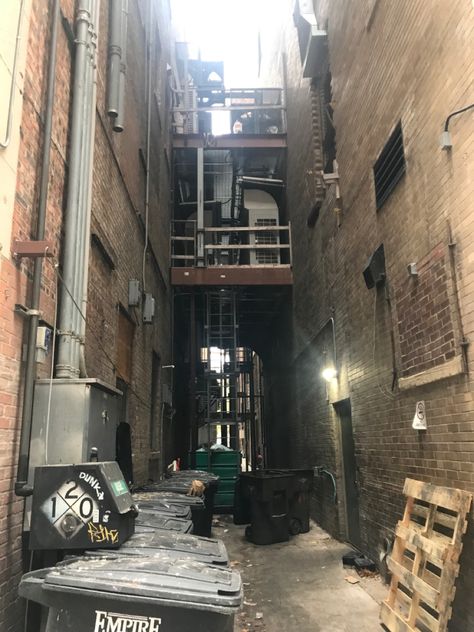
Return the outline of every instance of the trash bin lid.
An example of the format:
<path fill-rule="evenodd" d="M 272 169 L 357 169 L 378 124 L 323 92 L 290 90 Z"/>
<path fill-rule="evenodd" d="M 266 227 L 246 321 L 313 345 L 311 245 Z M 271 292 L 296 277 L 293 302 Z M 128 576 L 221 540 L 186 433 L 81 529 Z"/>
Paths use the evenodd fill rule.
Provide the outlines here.
<path fill-rule="evenodd" d="M 135 522 L 137 528 L 143 526 L 147 527 L 187 533 L 191 531 L 193 524 L 191 520 L 178 518 L 152 510 L 140 510 Z"/>
<path fill-rule="evenodd" d="M 133 499 L 137 501 L 142 507 L 144 502 L 152 503 L 156 500 L 160 501 L 163 500 L 178 505 L 184 505 L 189 506 L 193 509 L 197 509 L 201 508 L 204 509 L 204 501 L 202 497 L 194 496 L 186 496 L 187 488 L 185 493 L 181 492 L 163 491 L 146 491 L 133 494 Z"/>
<path fill-rule="evenodd" d="M 166 600 L 168 606 L 175 602 L 182 607 L 199 605 L 204 606 L 239 607 L 242 596 L 242 587 L 240 575 L 231 569 L 212 566 L 193 560 L 181 560 L 163 554 L 152 559 L 116 555 L 108 556 L 105 552 L 104 556 L 74 558 L 60 564 L 49 571 L 44 579 L 43 590 L 48 591 L 84 597 L 94 597 L 117 595 L 117 601 L 131 597 L 135 600 L 151 599 Z"/>
<path fill-rule="evenodd" d="M 159 511 L 160 513 L 185 519 L 189 519 L 191 516 L 191 510 L 189 505 L 171 502 L 164 498 L 155 497 L 152 502 L 150 499 L 149 493 L 146 492 L 142 494 L 138 494 L 133 497 L 134 503 L 138 506 L 139 510 L 148 510 Z M 137 497 L 139 496 L 143 496 L 143 500 Z"/>
<path fill-rule="evenodd" d="M 162 492 L 160 491 L 170 492 L 187 495 L 190 491 L 192 482 L 194 479 L 190 477 L 173 477 L 175 478 L 166 479 L 158 483 L 154 483 L 143 487 L 143 491 L 151 491 Z M 207 481 L 201 481 L 207 489 L 210 483 Z"/>
<path fill-rule="evenodd" d="M 228 556 L 226 548 L 224 544 L 221 540 L 174 532 L 161 530 L 159 531 L 144 533 L 136 533 L 128 539 L 118 552 L 130 555 L 142 555 L 149 554 L 151 550 L 158 550 L 169 551 L 182 556 L 198 556 L 201 561 L 207 560 L 212 564 L 220 564 L 224 565 L 228 564 Z"/>

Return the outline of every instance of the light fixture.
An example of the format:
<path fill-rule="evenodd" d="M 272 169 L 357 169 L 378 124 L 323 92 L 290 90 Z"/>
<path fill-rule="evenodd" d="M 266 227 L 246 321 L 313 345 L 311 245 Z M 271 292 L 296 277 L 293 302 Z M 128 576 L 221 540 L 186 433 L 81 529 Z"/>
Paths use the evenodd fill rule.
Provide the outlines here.
<path fill-rule="evenodd" d="M 324 379 L 328 382 L 330 382 L 335 379 L 337 378 L 337 372 L 334 366 L 326 366 L 323 370 L 321 374 Z"/>

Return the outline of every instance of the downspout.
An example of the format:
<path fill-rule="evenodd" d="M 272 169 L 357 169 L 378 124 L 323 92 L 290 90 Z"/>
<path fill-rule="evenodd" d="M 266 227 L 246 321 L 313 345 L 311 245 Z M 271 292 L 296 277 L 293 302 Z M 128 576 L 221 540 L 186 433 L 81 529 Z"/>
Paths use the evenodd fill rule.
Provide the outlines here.
<path fill-rule="evenodd" d="M 87 205 L 89 197 L 88 185 L 90 152 L 90 129 L 92 114 L 92 102 L 91 104 L 93 77 L 93 64 L 92 41 L 94 35 L 93 14 L 91 10 L 87 35 L 87 48 L 84 83 L 85 87 L 84 99 L 82 111 L 82 133 L 77 216 L 76 223 L 77 227 L 74 257 L 74 267 L 75 273 L 72 285 L 67 288 L 71 291 L 77 305 L 74 305 L 72 325 L 73 338 L 71 366 L 75 368 L 73 377 L 80 377 L 80 357 L 81 339 L 80 332 L 82 328 L 83 317 L 82 312 L 83 284 L 85 271 L 88 262 L 85 258 L 87 239 L 86 229 L 87 225 Z"/>
<path fill-rule="evenodd" d="M 79 371 L 78 361 L 79 355 L 75 353 L 77 346 L 77 334 L 74 330 L 75 313 L 77 308 L 75 303 L 79 297 L 72 292 L 72 288 L 76 285 L 77 273 L 75 255 L 77 248 L 77 238 L 81 231 L 80 218 L 81 150 L 84 122 L 83 118 L 86 89 L 85 85 L 89 28 L 90 22 L 90 1 L 84 0 L 79 0 L 77 12 L 75 71 L 73 90 L 70 161 L 69 168 L 67 205 L 65 215 L 64 264 L 64 281 L 61 287 L 60 328 L 58 343 L 58 356 L 56 366 L 56 378 L 71 378 L 78 377 Z M 77 365 L 74 364 L 74 357 L 77 357 Z"/>
<path fill-rule="evenodd" d="M 36 374 L 36 345 L 41 289 L 42 267 L 42 257 L 37 257 L 34 262 L 34 266 L 31 303 L 31 310 L 32 314 L 29 318 L 29 324 L 26 359 L 22 415 L 19 454 L 15 487 L 15 493 L 19 496 L 30 496 L 33 488 L 27 486 L 29 463 L 33 405 L 34 385 Z M 36 240 L 44 240 L 50 169 L 51 139 L 55 84 L 58 28 L 59 18 L 59 0 L 54 0 L 51 11 L 52 17 L 51 34 L 48 65 L 46 103 L 44 125 L 44 136 L 41 167 L 41 174 L 36 235 Z"/>
<path fill-rule="evenodd" d="M 89 149 L 87 182 L 86 219 L 84 259 L 81 308 L 82 313 L 85 317 L 87 311 L 89 267 L 88 267 L 90 248 L 90 232 L 92 208 L 94 155 L 95 141 L 96 113 L 97 77 L 97 41 L 99 29 L 100 0 L 98 0 L 94 3 L 93 26 L 93 31 L 91 35 L 92 91 L 90 128 L 89 141 Z M 80 340 L 79 357 L 80 377 L 87 378 L 87 370 L 85 358 L 85 343 L 86 323 L 85 319 L 81 317 L 79 327 Z"/>
<path fill-rule="evenodd" d="M 128 0 L 122 0 L 121 35 L 121 57 L 118 96 L 118 112 L 113 124 L 113 130 L 116 132 L 122 132 L 124 128 L 125 98 L 126 70 L 127 31 L 128 25 Z"/>
<path fill-rule="evenodd" d="M 24 6 L 25 5 L 24 0 L 21 0 L 20 4 L 18 21 L 17 25 L 17 29 L 15 49 L 11 80 L 6 130 L 4 139 L 0 143 L 0 148 L 5 149 L 9 146 L 11 138 L 11 133 L 13 118 L 13 112 L 16 87 L 17 72 L 20 46 L 20 37 Z"/>
<path fill-rule="evenodd" d="M 122 55 L 121 41 L 122 31 L 122 0 L 110 0 L 109 19 L 109 45 L 108 50 L 109 66 L 108 71 L 109 75 L 108 79 L 107 112 L 110 117 L 116 118 L 119 113 L 120 83 L 120 79 Z"/>

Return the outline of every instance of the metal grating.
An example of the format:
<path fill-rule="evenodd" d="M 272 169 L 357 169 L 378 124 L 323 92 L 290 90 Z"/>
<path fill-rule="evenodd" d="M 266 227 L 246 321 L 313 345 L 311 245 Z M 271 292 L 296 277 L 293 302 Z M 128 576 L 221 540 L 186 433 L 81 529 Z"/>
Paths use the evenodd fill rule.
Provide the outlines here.
<path fill-rule="evenodd" d="M 260 250 L 256 249 L 256 259 L 258 264 L 276 264 L 280 263 L 278 250 L 274 250 L 270 249 L 266 250 Z M 278 233 L 268 232 L 255 235 L 255 245 L 259 245 L 263 244 L 267 245 L 272 244 L 278 244 Z M 277 221 L 273 218 L 258 218 L 255 223 L 256 226 L 277 226 Z"/>
<path fill-rule="evenodd" d="M 388 198 L 406 171 L 406 167 L 401 122 L 399 122 L 382 151 L 374 166 L 374 178 L 377 210 L 381 208 Z"/>

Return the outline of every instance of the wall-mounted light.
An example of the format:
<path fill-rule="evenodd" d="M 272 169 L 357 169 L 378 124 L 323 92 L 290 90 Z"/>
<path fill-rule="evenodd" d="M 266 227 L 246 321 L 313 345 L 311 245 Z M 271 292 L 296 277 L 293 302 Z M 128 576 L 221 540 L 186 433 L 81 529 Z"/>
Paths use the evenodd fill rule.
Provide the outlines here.
<path fill-rule="evenodd" d="M 335 379 L 337 378 L 337 372 L 334 366 L 326 366 L 323 370 L 321 374 L 324 379 L 328 382 L 330 382 Z"/>

